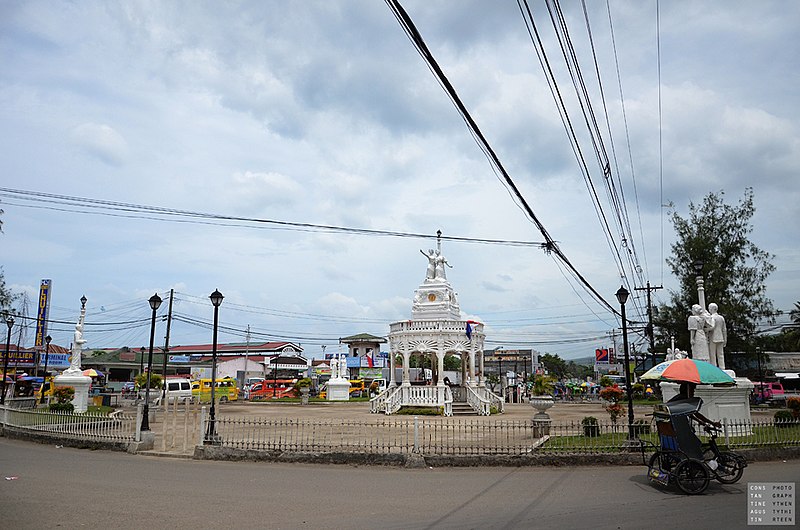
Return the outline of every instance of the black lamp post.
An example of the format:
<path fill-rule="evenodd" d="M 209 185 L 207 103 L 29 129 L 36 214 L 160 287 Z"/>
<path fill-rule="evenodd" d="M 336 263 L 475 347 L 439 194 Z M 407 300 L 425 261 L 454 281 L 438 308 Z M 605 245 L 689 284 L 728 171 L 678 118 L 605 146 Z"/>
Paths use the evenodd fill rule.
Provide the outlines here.
<path fill-rule="evenodd" d="M 215 423 L 215 398 L 217 343 L 218 321 L 218 310 L 224 297 L 216 288 L 215 291 L 209 297 L 214 307 L 213 334 L 212 349 L 212 366 L 211 389 L 211 402 L 210 415 L 205 442 L 207 444 L 219 444 L 219 439 L 216 432 Z"/>
<path fill-rule="evenodd" d="M 145 397 L 145 401 L 143 411 L 144 411 L 141 428 L 142 431 L 149 431 L 149 397 L 151 381 L 152 362 L 156 318 L 157 310 L 161 304 L 162 300 L 156 292 L 148 301 L 152 311 L 151 326 L 150 343 L 149 347 Z"/>
<path fill-rule="evenodd" d="M 5 401 L 6 391 L 6 384 L 7 370 L 9 358 L 9 351 L 10 347 L 11 333 L 14 322 L 13 317 L 9 315 L 6 319 L 8 330 L 5 352 L 3 363 L 2 395 L 0 397 L 0 405 L 4 405 Z"/>
<path fill-rule="evenodd" d="M 52 338 L 49 334 L 45 338 L 46 345 L 45 354 L 45 360 L 43 377 L 42 388 L 42 394 L 41 403 L 45 403 L 45 396 L 47 389 L 47 369 L 49 357 L 49 349 Z"/>
<path fill-rule="evenodd" d="M 621 308 L 622 329 L 625 367 L 626 388 L 628 405 L 629 440 L 634 440 L 633 426 L 634 420 L 632 388 L 631 380 L 629 356 L 629 348 L 627 334 L 627 322 L 625 305 L 629 296 L 629 292 L 622 285 L 615 294 Z"/>

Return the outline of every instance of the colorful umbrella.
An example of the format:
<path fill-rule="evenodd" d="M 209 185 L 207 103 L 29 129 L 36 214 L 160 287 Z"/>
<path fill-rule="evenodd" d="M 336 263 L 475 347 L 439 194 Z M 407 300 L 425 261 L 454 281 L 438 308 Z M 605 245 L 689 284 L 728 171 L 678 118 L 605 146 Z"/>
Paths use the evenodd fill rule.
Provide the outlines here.
<path fill-rule="evenodd" d="M 719 368 L 707 362 L 693 359 L 686 358 L 684 359 L 666 361 L 659 364 L 647 371 L 641 378 L 647 380 L 655 380 L 679 382 L 688 382 L 698 384 L 734 384 L 735 382 L 733 378 Z"/>
<path fill-rule="evenodd" d="M 92 368 L 84 370 L 83 370 L 82 374 L 85 376 L 94 377 L 103 377 L 102 373 Z"/>

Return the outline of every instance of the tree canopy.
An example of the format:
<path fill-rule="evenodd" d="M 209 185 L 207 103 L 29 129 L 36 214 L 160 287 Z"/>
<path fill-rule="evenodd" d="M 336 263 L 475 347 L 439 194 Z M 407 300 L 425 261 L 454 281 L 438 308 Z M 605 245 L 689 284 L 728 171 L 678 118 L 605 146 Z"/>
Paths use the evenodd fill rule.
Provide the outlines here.
<path fill-rule="evenodd" d="M 690 350 L 686 321 L 692 305 L 698 303 L 696 276 L 692 263 L 702 261 L 706 304 L 715 302 L 727 322 L 728 338 L 727 352 L 735 351 L 744 352 L 751 350 L 748 344 L 760 319 L 774 320 L 774 304 L 766 295 L 766 279 L 775 269 L 771 262 L 773 255 L 757 247 L 749 238 L 752 231 L 751 221 L 754 214 L 753 189 L 747 188 L 742 199 L 735 206 L 724 202 L 724 192 L 710 193 L 699 204 L 689 203 L 689 215 L 685 218 L 673 210 L 671 218 L 677 237 L 671 248 L 671 256 L 666 260 L 679 284 L 679 291 L 670 291 L 670 303 L 659 305 L 654 319 L 659 331 L 660 351 L 664 351 L 669 344 L 670 334 L 675 336 L 677 346 L 684 350 Z"/>

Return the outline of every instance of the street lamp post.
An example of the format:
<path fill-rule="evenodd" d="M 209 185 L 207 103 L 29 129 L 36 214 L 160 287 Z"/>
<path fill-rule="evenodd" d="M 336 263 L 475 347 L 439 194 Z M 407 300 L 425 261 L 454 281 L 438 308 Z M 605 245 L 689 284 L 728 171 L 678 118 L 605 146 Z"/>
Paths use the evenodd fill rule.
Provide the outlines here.
<path fill-rule="evenodd" d="M 692 266 L 695 272 L 696 278 L 696 283 L 698 294 L 698 302 L 701 307 L 705 310 L 706 309 L 704 289 L 704 279 L 703 275 L 704 263 L 701 259 L 693 261 Z"/>
<path fill-rule="evenodd" d="M 629 296 L 629 292 L 622 285 L 615 294 L 620 305 L 621 309 L 622 329 L 625 367 L 626 389 L 627 394 L 628 408 L 629 440 L 634 440 L 633 426 L 634 420 L 633 401 L 630 369 L 629 354 L 629 348 L 627 334 L 627 327 L 626 310 L 625 305 Z"/>
<path fill-rule="evenodd" d="M 215 420 L 215 393 L 217 360 L 217 344 L 218 322 L 218 311 L 224 297 L 216 288 L 215 290 L 209 297 L 214 308 L 213 330 L 212 353 L 211 401 L 210 414 L 208 426 L 205 440 L 205 444 L 219 444 L 219 439 L 216 431 Z"/>
<path fill-rule="evenodd" d="M 41 403 L 45 403 L 45 397 L 47 389 L 47 371 L 49 355 L 49 349 L 52 338 L 49 334 L 45 338 L 46 345 L 45 354 L 45 360 L 43 377 L 42 388 L 42 394 Z"/>
<path fill-rule="evenodd" d="M 11 333 L 14 322 L 13 317 L 9 315 L 6 319 L 6 323 L 8 328 L 7 338 L 3 363 L 2 395 L 0 395 L 0 405 L 4 405 L 5 401 L 6 391 L 6 381 L 10 347 Z"/>
<path fill-rule="evenodd" d="M 149 397 L 151 381 L 152 363 L 154 339 L 156 318 L 156 314 L 157 310 L 161 304 L 162 300 L 156 292 L 148 301 L 152 311 L 150 340 L 149 347 L 147 371 L 145 399 L 141 429 L 143 431 L 149 431 Z"/>

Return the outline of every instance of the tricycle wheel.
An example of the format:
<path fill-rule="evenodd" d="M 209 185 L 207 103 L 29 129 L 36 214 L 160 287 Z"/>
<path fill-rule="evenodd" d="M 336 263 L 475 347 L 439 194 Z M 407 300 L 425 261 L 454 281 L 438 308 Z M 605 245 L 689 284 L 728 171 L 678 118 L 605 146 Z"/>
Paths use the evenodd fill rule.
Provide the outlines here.
<path fill-rule="evenodd" d="M 746 464 L 740 456 L 730 452 L 721 452 L 717 460 L 718 466 L 715 471 L 717 480 L 721 483 L 726 484 L 731 484 L 735 483 L 741 479 Z"/>
<path fill-rule="evenodd" d="M 648 463 L 649 469 L 657 469 L 665 473 L 670 473 L 673 471 L 680 460 L 674 454 L 660 451 L 656 451 L 651 457 Z"/>
<path fill-rule="evenodd" d="M 676 467 L 674 473 L 676 482 L 680 490 L 687 494 L 692 495 L 702 493 L 708 487 L 709 481 L 709 475 L 707 467 L 701 462 L 693 459 L 688 459 L 679 463 Z"/>

